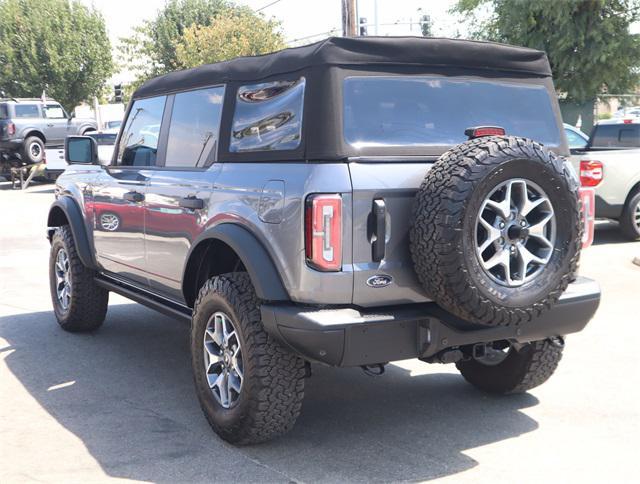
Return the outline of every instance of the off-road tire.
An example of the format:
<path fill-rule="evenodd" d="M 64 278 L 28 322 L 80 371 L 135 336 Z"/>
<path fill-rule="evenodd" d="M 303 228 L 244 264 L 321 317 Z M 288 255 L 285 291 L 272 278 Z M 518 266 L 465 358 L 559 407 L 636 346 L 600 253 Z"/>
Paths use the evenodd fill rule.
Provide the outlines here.
<path fill-rule="evenodd" d="M 304 394 L 305 365 L 302 359 L 284 349 L 264 328 L 261 321 L 260 304 L 248 274 L 238 272 L 225 274 L 209 279 L 200 290 L 194 307 L 191 332 L 191 358 L 196 391 L 201 406 L 210 425 L 219 436 L 228 442 L 239 445 L 253 444 L 269 440 L 285 433 L 291 429 L 300 413 Z M 214 397 L 208 384 L 204 369 L 203 338 L 208 319 L 217 311 L 222 311 L 231 318 L 240 339 L 244 369 L 242 387 L 236 404 L 230 408 L 224 408 Z"/>
<path fill-rule="evenodd" d="M 517 350 L 512 348 L 504 361 L 494 366 L 488 366 L 474 359 L 463 360 L 456 363 L 458 369 L 466 380 L 480 390 L 495 394 L 510 394 L 523 393 L 546 382 L 556 370 L 561 359 L 563 350 L 563 341 L 556 339 L 548 339 L 525 344 Z"/>
<path fill-rule="evenodd" d="M 21 154 L 22 161 L 28 163 L 33 164 L 41 162 L 44 159 L 45 147 L 44 143 L 40 137 L 34 136 L 30 136 L 25 139 L 22 147 Z M 35 142 L 40 148 L 40 156 L 36 158 L 32 154 L 30 148 Z"/>
<path fill-rule="evenodd" d="M 575 274 L 579 258 L 582 230 L 577 180 L 565 167 L 564 160 L 534 141 L 513 136 L 496 136 L 475 139 L 461 144 L 442 155 L 427 174 L 416 196 L 413 217 L 414 223 L 410 231 L 410 248 L 416 273 L 427 294 L 446 310 L 467 321 L 488 326 L 522 324 L 539 315 L 557 301 Z M 479 264 L 474 244 L 476 218 L 481 202 L 488 193 L 501 182 L 514 177 L 529 179 L 543 188 L 552 201 L 557 219 L 556 242 L 553 254 L 543 271 L 532 280 L 516 288 L 501 286 L 490 279 Z"/>
<path fill-rule="evenodd" d="M 52 301 L 56 318 L 62 329 L 71 332 L 82 332 L 95 330 L 101 326 L 106 316 L 108 306 L 109 292 L 95 284 L 95 271 L 84 266 L 78 255 L 71 229 L 67 224 L 55 229 L 52 239 L 49 267 L 50 277 L 50 288 Z M 65 250 L 69 260 L 71 276 L 71 301 L 68 309 L 64 311 L 57 298 L 55 276 L 55 265 L 58 252 L 61 248 Z"/>
<path fill-rule="evenodd" d="M 640 189 L 637 192 L 630 196 L 624 208 L 619 222 L 622 233 L 629 239 L 634 241 L 640 239 L 640 227 L 635 222 L 636 211 L 638 206 L 640 205 Z"/>

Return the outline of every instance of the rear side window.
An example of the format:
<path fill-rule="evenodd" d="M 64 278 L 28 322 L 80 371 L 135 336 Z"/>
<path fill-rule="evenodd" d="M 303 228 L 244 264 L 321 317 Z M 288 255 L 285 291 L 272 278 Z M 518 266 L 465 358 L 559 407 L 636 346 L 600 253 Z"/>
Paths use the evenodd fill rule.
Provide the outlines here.
<path fill-rule="evenodd" d="M 153 166 L 156 162 L 158 143 L 166 96 L 136 100 L 133 104 L 126 122 L 119 144 L 116 164 L 124 166 Z"/>
<path fill-rule="evenodd" d="M 300 143 L 301 137 L 305 79 L 301 78 L 295 81 L 279 81 L 243 86 L 238 89 L 235 111 L 233 119 L 230 147 L 230 152 L 289 150 L 297 148 Z"/>
<path fill-rule="evenodd" d="M 18 118 L 36 118 L 40 117 L 39 111 L 37 105 L 16 104 L 14 105 L 15 117 Z"/>
<path fill-rule="evenodd" d="M 640 124 L 630 124 L 608 125 L 605 124 L 601 125 L 597 125 L 592 135 L 591 146 L 595 148 L 615 148 L 640 147 Z"/>
<path fill-rule="evenodd" d="M 224 96 L 224 86 L 180 93 L 175 95 L 168 137 L 165 167 L 199 167 L 208 166 L 215 161 L 217 150 L 221 115 Z"/>
<path fill-rule="evenodd" d="M 449 78 L 408 76 L 380 77 L 348 77 L 344 82 L 344 137 L 347 142 L 357 148 L 381 146 L 450 146 L 466 141 L 464 133 L 466 128 L 477 126 L 499 126 L 504 128 L 507 134 L 528 137 L 549 146 L 560 146 L 560 132 L 549 94 L 545 86 L 463 78 Z"/>

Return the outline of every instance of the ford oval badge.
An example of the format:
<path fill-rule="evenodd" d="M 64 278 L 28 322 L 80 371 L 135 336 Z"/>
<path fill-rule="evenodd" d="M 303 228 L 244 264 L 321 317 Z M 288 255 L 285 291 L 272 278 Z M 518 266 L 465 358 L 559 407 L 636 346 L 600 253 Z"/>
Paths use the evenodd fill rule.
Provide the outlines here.
<path fill-rule="evenodd" d="M 393 278 L 388 275 L 375 275 L 367 279 L 366 284 L 371 287 L 376 288 L 386 287 L 393 282 Z"/>

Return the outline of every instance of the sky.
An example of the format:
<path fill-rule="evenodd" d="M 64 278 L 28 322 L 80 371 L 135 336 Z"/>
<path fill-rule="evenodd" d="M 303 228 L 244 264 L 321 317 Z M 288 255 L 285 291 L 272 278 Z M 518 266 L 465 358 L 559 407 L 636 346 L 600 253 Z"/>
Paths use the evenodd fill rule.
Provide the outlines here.
<path fill-rule="evenodd" d="M 341 35 L 341 0 L 236 0 L 236 3 L 247 5 L 255 10 L 259 9 L 267 17 L 273 17 L 281 22 L 284 35 L 290 45 L 299 45 L 316 41 L 331 34 Z M 378 35 L 420 35 L 420 28 L 417 22 L 421 14 L 431 15 L 434 36 L 455 36 L 460 26 L 456 18 L 448 14 L 448 10 L 455 4 L 456 0 L 377 0 Z M 119 38 L 130 35 L 132 28 L 146 20 L 153 19 L 164 5 L 166 0 L 81 0 L 88 6 L 92 5 L 103 14 L 112 44 L 116 46 Z M 369 35 L 375 35 L 375 9 L 376 0 L 358 0 L 358 17 L 367 17 Z M 112 80 L 113 83 L 130 81 L 130 73 L 118 73 Z"/>

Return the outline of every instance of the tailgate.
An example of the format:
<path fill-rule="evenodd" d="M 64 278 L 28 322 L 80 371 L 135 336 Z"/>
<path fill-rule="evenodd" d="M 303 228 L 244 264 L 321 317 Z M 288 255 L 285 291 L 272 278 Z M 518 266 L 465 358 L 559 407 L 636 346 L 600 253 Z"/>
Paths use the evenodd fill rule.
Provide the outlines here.
<path fill-rule="evenodd" d="M 360 306 L 374 306 L 428 301 L 414 271 L 409 249 L 409 232 L 414 196 L 428 170 L 432 165 L 428 162 L 402 163 L 370 162 L 372 163 L 352 162 L 349 166 L 353 189 L 353 260 L 354 280 L 353 303 Z M 374 201 L 384 208 L 384 228 L 386 243 L 384 247 L 384 255 L 380 261 L 374 260 L 375 232 L 380 233 L 374 212 Z M 377 280 L 375 276 L 384 276 Z"/>

